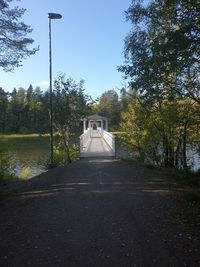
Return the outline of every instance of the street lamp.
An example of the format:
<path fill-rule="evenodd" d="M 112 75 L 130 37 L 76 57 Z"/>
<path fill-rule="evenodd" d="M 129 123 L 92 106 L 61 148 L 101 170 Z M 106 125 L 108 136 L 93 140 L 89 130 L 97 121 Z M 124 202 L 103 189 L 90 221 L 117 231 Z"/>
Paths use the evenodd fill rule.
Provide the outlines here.
<path fill-rule="evenodd" d="M 53 113 L 52 96 L 52 57 L 51 40 L 51 19 L 60 19 L 63 17 L 59 14 L 53 13 L 48 13 L 49 23 L 49 66 L 50 84 L 50 149 L 51 153 L 50 160 L 50 166 L 53 167 L 54 158 L 53 155 Z"/>

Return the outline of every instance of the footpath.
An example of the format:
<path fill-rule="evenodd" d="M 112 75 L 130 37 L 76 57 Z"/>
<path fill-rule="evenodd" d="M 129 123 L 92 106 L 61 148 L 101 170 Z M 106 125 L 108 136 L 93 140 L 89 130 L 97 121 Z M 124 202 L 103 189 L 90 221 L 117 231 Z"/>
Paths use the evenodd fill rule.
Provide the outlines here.
<path fill-rule="evenodd" d="M 53 169 L 37 177 L 16 186 L 8 196 L 0 199 L 0 267 L 7 267 L 40 266 L 79 267 L 132 267 L 136 266 L 141 267 L 181 267 L 185 266 L 200 267 L 200 227 L 199 206 L 193 206 L 179 196 L 178 189 L 174 188 L 168 180 L 164 178 L 161 171 L 150 169 L 136 164 L 132 164 L 112 159 L 84 159 L 67 166 Z M 192 221 L 188 215 L 192 211 L 196 219 Z"/>

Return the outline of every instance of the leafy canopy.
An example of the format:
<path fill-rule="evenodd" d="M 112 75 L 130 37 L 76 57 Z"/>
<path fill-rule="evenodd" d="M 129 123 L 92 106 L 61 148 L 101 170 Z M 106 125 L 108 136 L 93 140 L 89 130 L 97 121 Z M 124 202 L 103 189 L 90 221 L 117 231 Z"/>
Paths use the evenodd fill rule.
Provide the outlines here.
<path fill-rule="evenodd" d="M 10 7 L 10 5 L 13 0 L 0 0 L 0 67 L 6 71 L 10 71 L 17 67 L 22 66 L 22 60 L 26 58 L 31 55 L 35 54 L 39 47 L 30 49 L 29 46 L 34 42 L 32 38 L 25 37 L 32 32 L 32 28 L 24 23 L 21 18 L 25 11 L 25 9 L 17 7 Z"/>

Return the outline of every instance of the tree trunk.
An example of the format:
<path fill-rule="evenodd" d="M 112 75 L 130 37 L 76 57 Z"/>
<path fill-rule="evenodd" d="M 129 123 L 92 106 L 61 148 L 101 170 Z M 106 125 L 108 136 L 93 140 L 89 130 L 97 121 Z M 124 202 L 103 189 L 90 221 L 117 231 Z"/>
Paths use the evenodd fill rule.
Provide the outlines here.
<path fill-rule="evenodd" d="M 70 163 L 72 162 L 70 156 L 69 141 L 66 139 L 68 139 L 65 133 L 65 130 L 62 130 L 62 137 L 64 145 L 65 150 L 67 155 L 67 162 Z"/>
<path fill-rule="evenodd" d="M 180 139 L 179 141 L 175 151 L 175 167 L 178 168 L 179 164 L 179 160 L 180 146 Z"/>
<path fill-rule="evenodd" d="M 187 141 L 187 122 L 184 123 L 183 134 L 183 141 L 182 152 L 183 162 L 183 166 L 184 170 L 187 170 L 188 166 L 187 168 L 187 157 L 186 153 Z"/>
<path fill-rule="evenodd" d="M 169 156 L 168 145 L 168 141 L 166 136 L 164 134 L 163 139 L 163 150 L 164 164 L 165 167 L 169 167 Z"/>

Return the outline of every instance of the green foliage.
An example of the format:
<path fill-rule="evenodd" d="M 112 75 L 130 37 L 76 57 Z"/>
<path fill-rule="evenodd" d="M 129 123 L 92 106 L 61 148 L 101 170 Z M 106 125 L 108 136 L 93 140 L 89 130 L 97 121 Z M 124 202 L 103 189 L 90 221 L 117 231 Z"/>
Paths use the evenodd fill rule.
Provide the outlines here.
<path fill-rule="evenodd" d="M 89 106 L 89 98 L 84 92 L 84 81 L 80 80 L 77 84 L 72 78 L 66 78 L 65 74 L 61 73 L 57 77 L 54 82 L 54 111 L 53 109 L 54 115 L 55 127 L 58 132 L 67 132 L 71 133 L 76 131 L 77 127 L 80 123 L 84 117 L 88 115 L 90 110 Z"/>
<path fill-rule="evenodd" d="M 63 166 L 68 164 L 78 159 L 79 157 L 79 148 L 76 144 L 72 144 L 69 148 L 69 150 L 66 150 L 64 146 L 61 143 L 54 146 L 54 164 L 57 166 Z M 70 162 L 69 160 L 70 158 Z"/>
<path fill-rule="evenodd" d="M 0 147 L 0 172 L 1 178 L 3 178 L 5 174 L 9 169 L 10 165 L 9 164 L 9 156 L 5 149 L 6 148 Z"/>
<path fill-rule="evenodd" d="M 16 6 L 12 8 L 8 5 L 14 0 L 4 0 L 0 2 L 0 38 L 1 42 L 0 49 L 0 65 L 5 71 L 9 71 L 14 69 L 14 67 L 18 67 L 22 65 L 21 64 L 22 59 L 26 58 L 31 55 L 35 54 L 38 48 L 29 49 L 29 45 L 33 44 L 33 39 L 25 37 L 32 32 L 31 27 L 27 25 L 22 21 L 20 21 L 23 14 L 24 14 L 25 10 Z"/>
<path fill-rule="evenodd" d="M 0 182 L 1 182 L 13 179 L 15 178 L 12 172 L 11 167 L 11 159 L 9 154 L 6 148 L 3 144 L 0 143 Z"/>
<path fill-rule="evenodd" d="M 150 101 L 161 99 L 166 96 L 170 97 L 179 96 L 189 97 L 200 103 L 199 87 L 200 39 L 199 35 L 200 29 L 200 22 L 199 18 L 200 12 L 198 0 L 190 1 L 181 0 L 177 1 L 161 1 L 157 0 L 151 1 L 148 5 L 144 5 L 143 1 L 132 0 L 132 4 L 126 13 L 127 18 L 132 24 L 132 30 L 125 40 L 125 51 L 126 65 L 119 67 L 119 70 L 123 72 L 127 78 L 131 78 L 131 85 L 132 89 L 137 91 Z"/>
<path fill-rule="evenodd" d="M 100 97 L 99 99 L 98 110 L 97 108 L 98 112 L 97 113 L 102 116 L 107 117 L 109 120 L 109 124 L 112 129 L 117 129 L 119 125 L 121 108 L 119 99 L 118 94 L 114 91 L 116 90 L 107 90 L 109 91 L 105 91 Z"/>
<path fill-rule="evenodd" d="M 49 131 L 49 92 L 42 93 L 39 87 L 33 89 L 31 84 L 27 90 L 21 88 L 12 90 L 12 93 L 7 93 L 0 87 L 0 133 L 19 133 L 23 134 L 36 133 L 41 133 L 39 134 L 45 133 Z"/>
<path fill-rule="evenodd" d="M 200 49 L 199 35 L 200 29 L 200 10 L 197 1 L 161 1 L 157 0 L 151 1 L 146 5 L 141 1 L 133 0 L 131 5 L 126 14 L 127 18 L 132 24 L 132 30 L 125 40 L 125 54 L 126 64 L 118 69 L 123 72 L 130 82 L 129 84 L 132 95 L 132 99 L 127 111 L 122 114 L 122 130 L 127 132 L 127 136 L 123 138 L 125 143 L 135 151 L 135 156 L 144 161 L 146 160 L 158 165 L 187 169 L 187 146 L 195 146 L 200 139 L 199 123 L 200 111 L 199 105 L 200 101 L 199 89 Z"/>
<path fill-rule="evenodd" d="M 7 119 L 7 108 L 9 103 L 8 100 L 8 93 L 6 93 L 0 86 L 0 131 L 5 132 L 6 125 Z"/>
<path fill-rule="evenodd" d="M 42 93 L 39 87 L 33 88 L 31 84 L 27 90 L 23 89 L 24 88 L 15 89 L 9 94 L 2 89 L 0 91 L 0 111 L 3 110 L 0 114 L 1 121 L 0 124 L 0 133 L 4 134 L 6 133 L 25 134 L 36 133 L 41 134 L 49 132 L 49 92 Z M 72 153 L 75 148 L 71 149 L 71 145 L 74 138 L 74 134 L 78 135 L 82 130 L 82 119 L 90 113 L 90 99 L 84 92 L 84 87 L 83 89 L 84 81 L 82 80 L 77 83 L 70 78 L 66 79 L 64 74 L 60 74 L 56 80 L 55 80 L 53 96 L 53 105 L 54 131 L 62 141 L 63 148 L 66 152 L 67 158 L 67 163 L 73 160 L 77 156 Z M 25 146 L 30 145 L 29 139 L 26 139 Z"/>
<path fill-rule="evenodd" d="M 59 148 L 60 153 L 58 153 L 59 160 L 62 162 L 62 156 L 64 162 L 61 164 L 69 163 L 76 157 L 75 148 L 73 145 L 74 133 L 76 133 L 80 125 L 82 131 L 82 121 L 90 112 L 90 98 L 86 95 L 85 95 L 83 86 L 85 81 L 81 80 L 78 84 L 71 78 L 66 79 L 65 74 L 59 74 L 57 78 L 54 83 L 54 121 L 55 129 L 57 132 L 61 141 L 60 140 L 60 144 L 62 144 L 62 148 Z"/>
<path fill-rule="evenodd" d="M 156 150 L 160 140 L 159 136 L 159 132 L 154 128 L 152 124 L 153 122 L 148 115 L 144 112 L 144 108 L 141 105 L 138 99 L 136 97 L 131 103 L 127 112 L 122 113 L 122 119 L 121 126 L 123 131 L 127 131 L 125 132 L 128 133 L 120 138 L 128 147 L 133 149 L 134 153 L 134 158 L 140 161 L 144 162 L 147 158 L 151 161 L 158 164 L 159 156 Z M 151 128 L 151 132 L 148 130 Z"/>
<path fill-rule="evenodd" d="M 78 159 L 80 155 L 80 152 L 79 145 L 73 143 L 71 147 L 70 148 L 69 152 L 70 154 L 70 158 L 72 162 Z"/>
<path fill-rule="evenodd" d="M 186 101 L 174 100 L 173 102 L 165 101 L 161 103 L 156 103 L 150 107 L 146 106 L 144 101 L 139 96 L 133 98 L 130 104 L 127 112 L 122 113 L 122 120 L 121 125 L 122 131 L 126 131 L 126 134 L 120 138 L 128 147 L 133 149 L 135 157 L 141 161 L 148 161 L 159 166 L 162 165 L 172 167 L 187 168 L 187 161 L 185 152 L 186 140 L 187 138 L 187 143 L 192 145 L 195 140 L 197 141 L 199 137 L 199 132 L 196 131 L 197 123 L 197 118 L 194 114 L 199 114 L 199 105 Z"/>
<path fill-rule="evenodd" d="M 97 103 L 93 103 L 91 106 L 91 114 L 99 114 L 100 110 L 100 105 Z"/>

